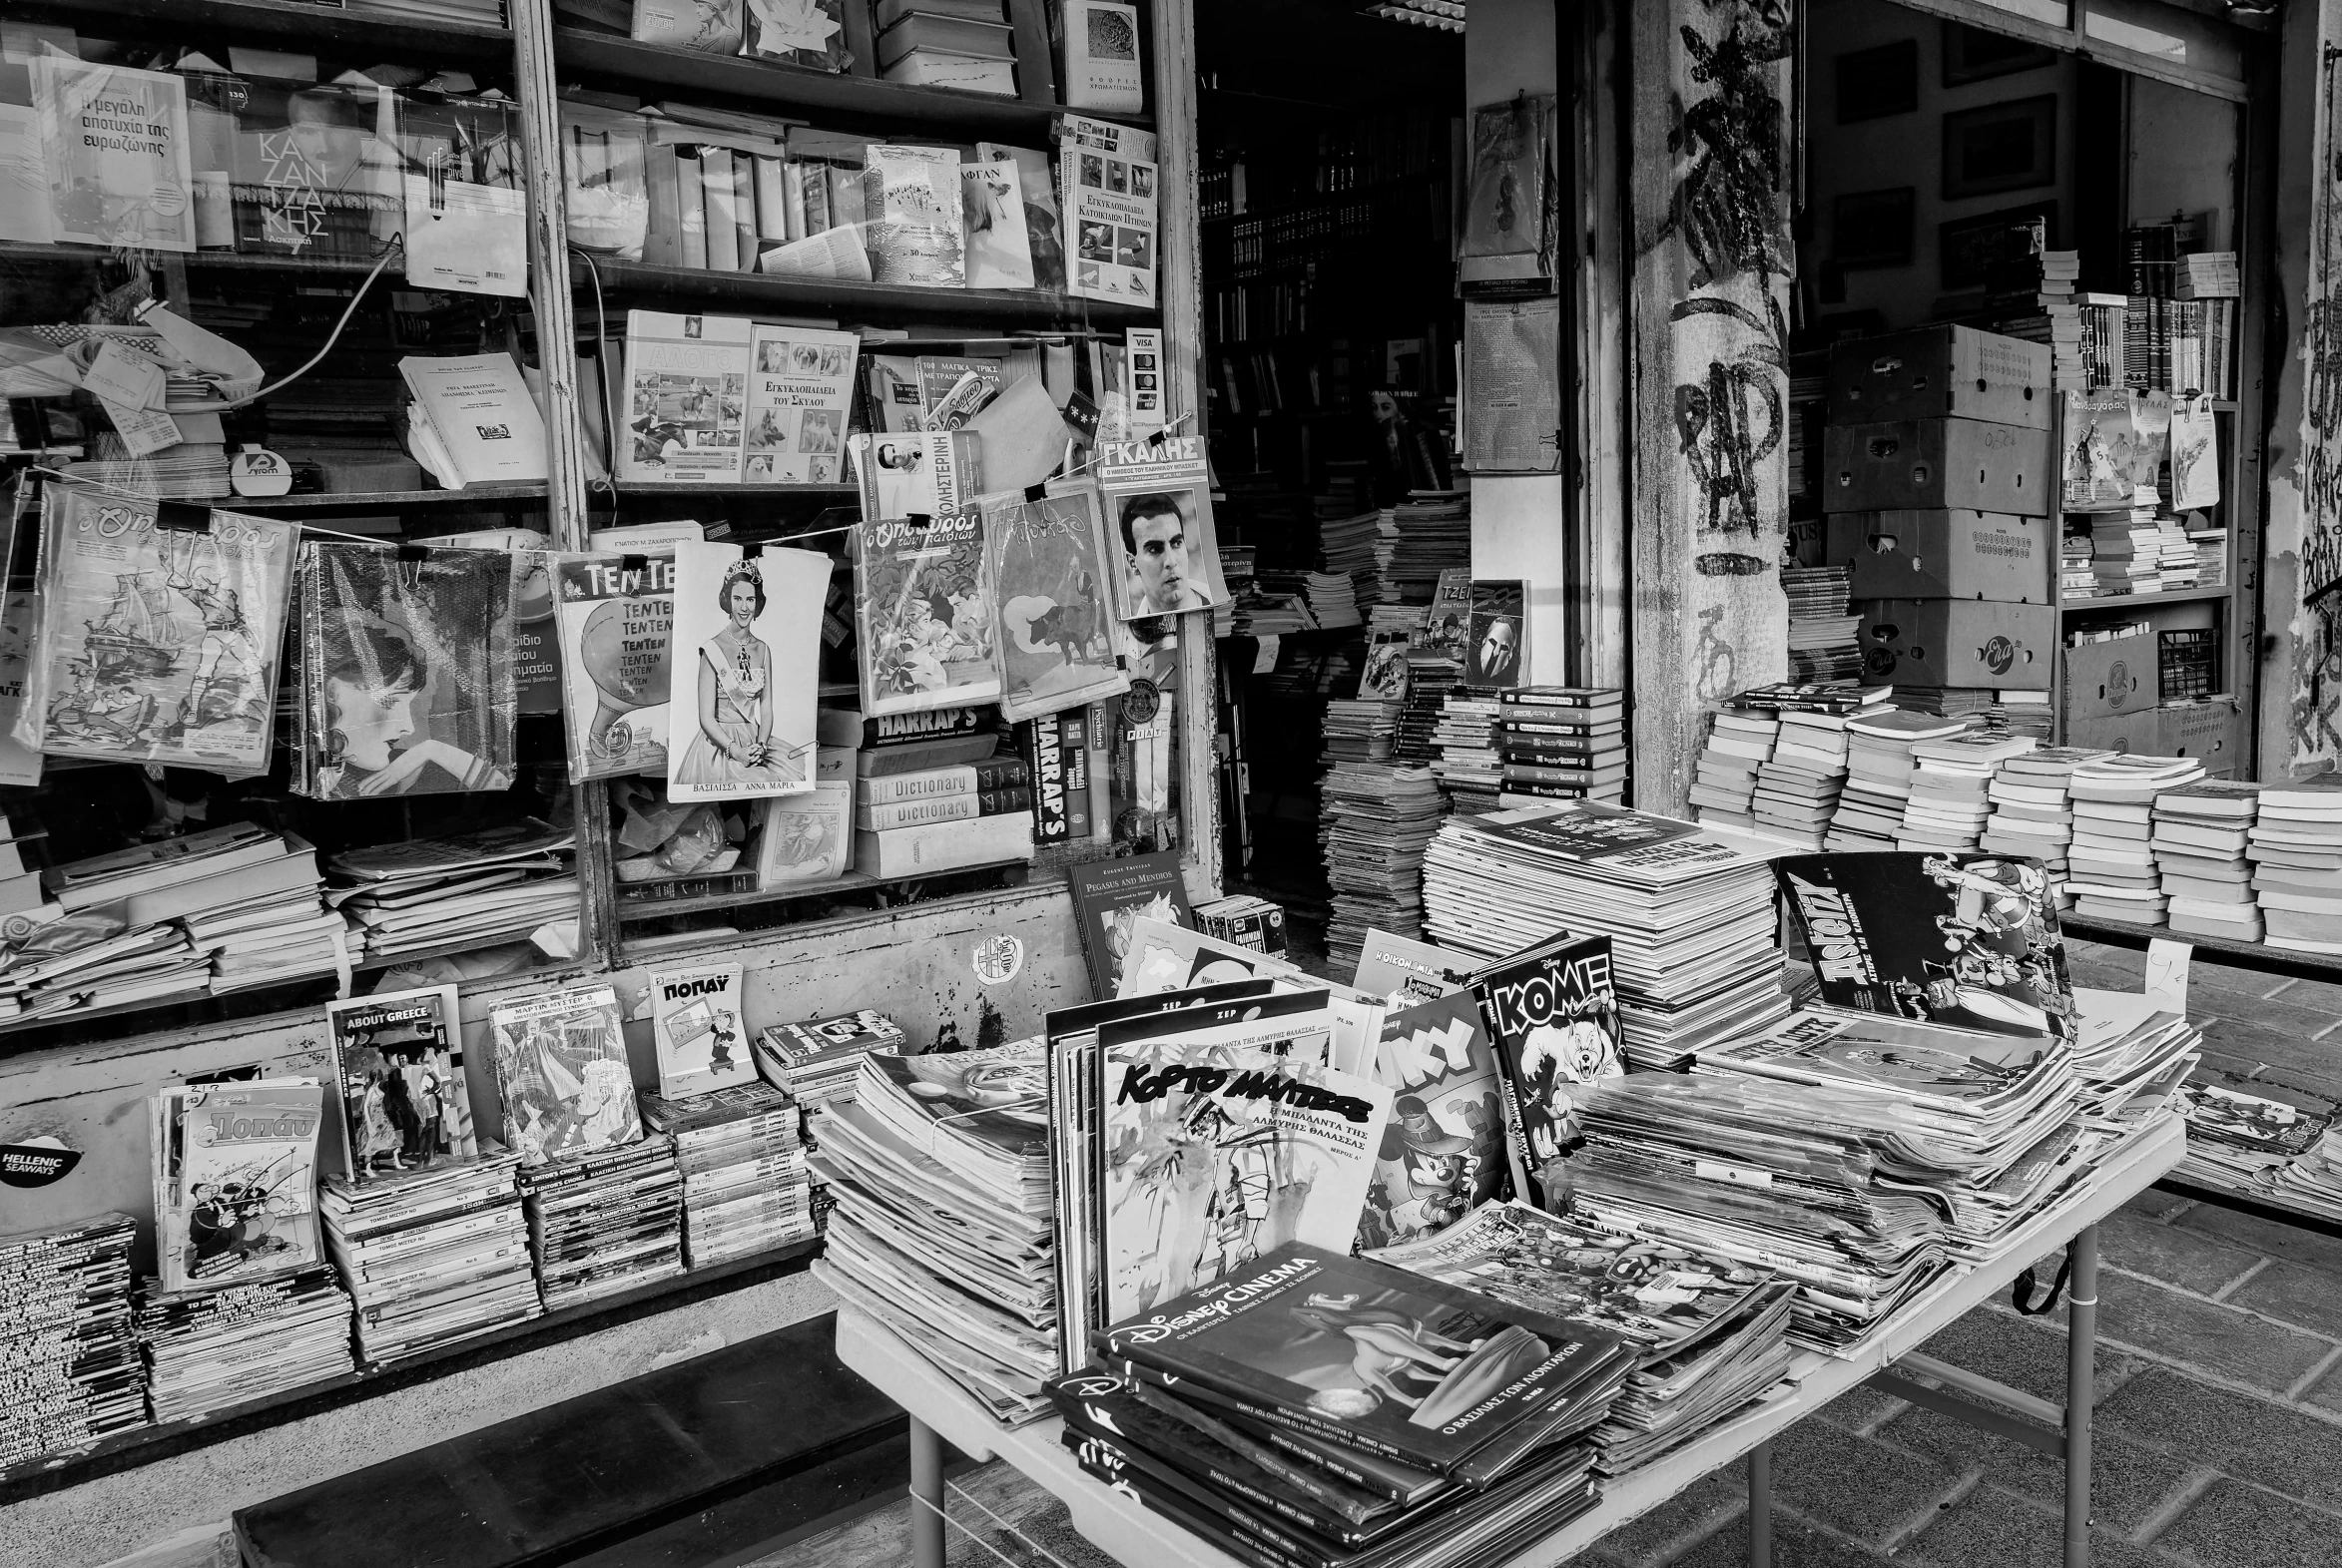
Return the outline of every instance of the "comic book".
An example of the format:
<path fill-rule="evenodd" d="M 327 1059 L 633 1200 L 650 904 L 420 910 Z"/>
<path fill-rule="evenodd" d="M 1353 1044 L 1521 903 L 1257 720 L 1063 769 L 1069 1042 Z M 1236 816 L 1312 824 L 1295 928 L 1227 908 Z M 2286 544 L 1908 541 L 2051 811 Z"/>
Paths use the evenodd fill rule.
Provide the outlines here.
<path fill-rule="evenodd" d="M 326 1028 L 344 1135 L 341 1169 L 352 1182 L 395 1172 L 410 1172 L 477 1156 L 478 1148 L 464 1068 L 456 986 L 450 984 L 325 1002 Z"/>
<path fill-rule="evenodd" d="M 1229 596 L 1220 566 L 1210 495 L 1211 484 L 1202 439 L 1194 436 L 1172 436 L 1159 441 L 1104 442 L 1096 450 L 1096 475 L 1104 503 L 1104 527 L 1110 559 L 1119 552 L 1120 568 L 1111 573 L 1118 615 L 1125 621 L 1203 608 L 1225 602 Z"/>
<path fill-rule="evenodd" d="M 865 525 L 852 536 L 863 703 L 865 716 L 874 717 L 997 701 L 1001 695 L 998 603 L 985 541 L 986 517 L 980 509 L 969 508 L 936 512 L 926 524 L 866 516 Z"/>
<path fill-rule="evenodd" d="M 615 990 L 605 983 L 499 1003 L 491 1009 L 488 1021 L 489 1045 L 502 1107 L 505 1141 L 530 1166 L 568 1155 L 585 1154 L 633 1143 L 643 1136 Z"/>
<path fill-rule="evenodd" d="M 757 1080 L 756 1067 L 747 1043 L 742 964 L 731 962 L 652 972 L 649 984 L 661 1096 L 675 1100 Z"/>
<path fill-rule="evenodd" d="M 675 564 L 671 554 L 554 556 L 555 610 L 560 648 L 570 782 L 639 774 L 664 777 L 667 767 L 673 661 Z"/>
<path fill-rule="evenodd" d="M 1477 970 L 1469 984 L 1502 1076 L 1515 1194 L 1540 1208 L 1559 1213 L 1567 1204 L 1566 1157 L 1579 1137 L 1579 1107 L 1589 1085 L 1625 1073 L 1609 937 L 1562 935 Z"/>
<path fill-rule="evenodd" d="M 313 541 L 303 544 L 295 571 L 300 686 L 295 718 L 293 789 L 316 799 L 349 799 L 448 791 L 503 791 L 514 782 L 517 697 L 512 657 L 521 556 L 497 550 L 419 548 Z"/>
<path fill-rule="evenodd" d="M 160 1091 L 153 1104 L 158 1269 L 166 1293 L 246 1283 L 316 1264 L 323 1257 L 316 1210 L 316 1149 L 325 1113 L 324 1092 L 313 1080 L 286 1078 L 243 1081 L 210 1086 L 176 1085 Z"/>
<path fill-rule="evenodd" d="M 29 687 L 17 725 L 18 739 L 47 755 L 197 768 L 236 778 L 264 773 L 270 764 L 279 660 L 299 530 L 293 522 L 213 510 L 195 527 L 165 526 L 157 503 L 60 484 L 50 488 L 43 523 Z"/>
<path fill-rule="evenodd" d="M 747 385 L 743 478 L 750 482 L 832 484 L 841 482 L 848 413 L 853 399 L 859 340 L 857 334 L 759 322 L 752 328 L 752 363 Z"/>
<path fill-rule="evenodd" d="M 816 703 L 824 605 L 834 561 L 816 551 L 765 547 L 751 559 L 736 544 L 686 543 L 677 546 L 674 704 L 675 730 L 667 757 L 668 797 L 675 802 L 759 797 L 811 791 L 816 761 Z"/>
<path fill-rule="evenodd" d="M 1404 1245 L 1437 1235 L 1509 1187 L 1502 1074 L 1472 996 L 1461 990 L 1388 1015 L 1384 1020 L 1375 1077 L 1394 1095 L 1392 1117 L 1383 1134 L 1356 1234 L 1361 1250 Z"/>
<path fill-rule="evenodd" d="M 1128 691 L 1129 679 L 1116 655 L 1108 570 L 1095 492 L 1085 486 L 1065 494 L 989 507 L 985 514 L 986 542 L 999 609 L 1002 711 L 1013 722 L 1061 711 Z"/>

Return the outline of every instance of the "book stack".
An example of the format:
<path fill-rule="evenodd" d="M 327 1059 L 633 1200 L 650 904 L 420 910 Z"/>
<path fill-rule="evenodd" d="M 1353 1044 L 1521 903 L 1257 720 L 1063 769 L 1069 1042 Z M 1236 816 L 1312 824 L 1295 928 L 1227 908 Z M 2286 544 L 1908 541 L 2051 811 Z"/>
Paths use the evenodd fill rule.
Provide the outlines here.
<path fill-rule="evenodd" d="M 876 47 L 882 80 L 947 87 L 1008 97 L 1016 96 L 1014 31 L 999 0 L 879 0 L 876 13 L 878 32 Z"/>
<path fill-rule="evenodd" d="M 1253 951 L 1274 954 L 1285 952 L 1287 945 L 1285 908 L 1273 901 L 1250 894 L 1233 894 L 1195 905 L 1192 911 L 1198 929 L 1207 935 Z"/>
<path fill-rule="evenodd" d="M 866 1056 L 853 1100 L 834 1100 L 811 1116 L 811 1167 L 835 1198 L 824 1257 L 812 1267 L 824 1284 L 915 1346 L 1005 1423 L 1022 1424 L 1046 1414 L 1041 1384 L 1059 1369 L 1051 1165 L 1045 1107 L 1038 1106 L 1044 1073 L 1038 1040 L 993 1049 L 913 1056 L 886 1051 Z M 1003 1101 L 1000 1091 L 1012 1087 L 1022 1097 Z"/>
<path fill-rule="evenodd" d="M 665 1138 L 653 1138 L 520 1168 L 518 1178 L 545 1307 L 550 1312 L 673 1278 L 686 1271 L 682 1251 L 683 1182 L 671 1144 Z"/>
<path fill-rule="evenodd" d="M 1982 731 L 1966 731 L 1960 734 L 1913 743 L 1914 768 L 1910 794 L 1897 835 L 1897 847 L 1906 850 L 1964 851 L 1976 849 L 1991 813 L 1990 784 L 2001 765 L 2011 758 L 2036 749 L 2031 738 L 1995 736 Z"/>
<path fill-rule="evenodd" d="M 1754 827 L 1754 794 L 1763 765 L 1770 761 L 1781 727 L 1779 715 L 1772 710 L 1744 705 L 1744 699 L 1735 699 L 1735 705 L 1716 712 L 1709 737 L 1698 760 L 1694 784 L 1688 798 L 1700 821 L 1745 830 Z"/>
<path fill-rule="evenodd" d="M 1369 606 L 1399 603 L 1397 593 L 1386 588 L 1384 579 L 1399 537 L 1396 509 L 1384 508 L 1320 521 L 1320 551 L 1325 572 L 1346 576 L 1352 583 L 1357 601 Z"/>
<path fill-rule="evenodd" d="M 1468 576 L 1470 557 L 1470 499 L 1468 490 L 1413 491 L 1394 509 L 1398 535 L 1389 562 L 1382 568 L 1385 591 L 1408 605 L 1430 605 L 1442 573 L 1461 571 Z"/>
<path fill-rule="evenodd" d="M 696 1270 L 812 1238 L 811 1191 L 800 1134 L 800 1112 L 788 1095 L 766 1083 L 751 1080 L 674 1102 L 647 1092 L 639 1096 L 642 1117 L 649 1132 L 671 1138 L 683 1183 L 683 1241 L 685 1266 Z"/>
<path fill-rule="evenodd" d="M 2068 602 L 2096 597 L 2099 592 L 2094 566 L 2094 542 L 2091 532 L 2072 530 L 2063 535 L 2060 548 L 2059 578 L 2061 599 Z"/>
<path fill-rule="evenodd" d="M 1503 764 L 1498 748 L 1498 722 L 1503 708 L 1496 693 L 1455 687 L 1446 695 L 1432 736 L 1438 753 L 1432 767 L 1455 809 L 1477 812 L 1496 808 L 1503 784 Z"/>
<path fill-rule="evenodd" d="M 1640 1348 L 1611 1331 L 1371 1261 L 1293 1243 L 1093 1337 L 1102 1367 L 1051 1380 L 1047 1391 L 1064 1421 L 1063 1440 L 1082 1469 L 1241 1562 L 1451 1568 L 1505 1560 L 1589 1508 L 1597 1495 L 1595 1433 L 1609 1415 Z M 1440 1345 L 1435 1360 L 1416 1353 L 1393 1373 L 1356 1348 L 1397 1331 L 1412 1345 Z"/>
<path fill-rule="evenodd" d="M 2187 540 L 2195 548 L 2197 563 L 2197 585 L 2202 588 L 2225 586 L 2227 579 L 2225 568 L 2227 528 L 2213 524 L 2204 512 L 2189 512 L 2181 521 Z"/>
<path fill-rule="evenodd" d="M 1886 707 L 1848 720 L 1846 726 L 1847 778 L 1822 847 L 1831 850 L 1893 850 L 1906 810 L 1917 766 L 1912 749 L 1921 742 L 1943 740 L 1964 733 L 1968 722 Z"/>
<path fill-rule="evenodd" d="M 2046 744 L 2054 733 L 2056 711 L 2049 691 L 2002 689 L 1995 693 L 1994 701 L 1986 713 L 1986 729 L 1995 735 L 2028 737 Z"/>
<path fill-rule="evenodd" d="M 907 1042 L 903 1031 L 882 1013 L 868 1009 L 821 1019 L 768 1027 L 759 1033 L 752 1046 L 760 1074 L 767 1083 L 788 1093 L 806 1115 L 837 1099 L 851 1099 L 865 1057 L 875 1051 L 903 1049 Z"/>
<path fill-rule="evenodd" d="M 1788 600 L 1788 649 L 1791 681 L 1802 684 L 1853 685 L 1862 674 L 1858 630 L 1862 617 L 1850 612 L 1851 569 L 1840 566 L 1817 568 L 1783 568 L 1780 578 Z"/>
<path fill-rule="evenodd" d="M 2291 784 L 2263 785 L 2247 852 L 2253 864 L 2253 885 L 2271 946 L 2322 953 L 2342 953 L 2342 775 L 2328 774 Z"/>
<path fill-rule="evenodd" d="M 1623 730 L 1623 692 L 1613 688 L 1528 687 L 1500 693 L 1497 739 L 1504 805 L 1532 804 L 1547 798 L 1579 798 L 1616 801 L 1623 797 L 1629 764 Z"/>
<path fill-rule="evenodd" d="M 2139 503 L 2126 511 L 2098 514 L 2092 520 L 2090 539 L 2093 597 L 2115 597 L 2181 591 L 2196 586 L 2200 564 L 2197 549 L 2178 518 L 2162 511 L 2151 490 L 2141 487 Z"/>
<path fill-rule="evenodd" d="M 1431 769 L 1339 761 L 1322 782 L 1321 850 L 1333 896 L 1325 944 L 1329 959 L 1344 970 L 1354 966 L 1371 927 L 1413 938 L 1422 929 L 1422 858 L 1443 816 L 1444 798 Z"/>
<path fill-rule="evenodd" d="M 328 1267 L 314 1266 L 273 1279 L 210 1290 L 165 1293 L 155 1279 L 144 1282 L 137 1314 L 138 1335 L 146 1357 L 152 1418 L 159 1423 L 198 1418 L 238 1405 L 352 1372 L 351 1300 Z"/>
<path fill-rule="evenodd" d="M 2051 390 L 2085 390 L 2091 384 L 2085 348 L 2086 330 L 2076 286 L 2079 275 L 2079 252 L 2043 250 L 2038 256 L 2040 277 L 2036 298 L 2049 327 L 2048 340 L 2051 347 Z"/>
<path fill-rule="evenodd" d="M 133 1330 L 130 1253 L 136 1227 L 130 1215 L 108 1212 L 65 1227 L 0 1237 L 0 1297 L 10 1307 L 0 1319 L 0 1370 L 5 1372 L 9 1398 L 0 1405 L 0 1469 L 33 1459 L 74 1454 L 148 1422 L 144 1372 Z"/>
<path fill-rule="evenodd" d="M 2245 942 L 2261 940 L 2264 920 L 2254 901 L 2251 866 L 2245 854 L 2257 813 L 2259 784 L 2203 779 L 2157 794 L 2152 800 L 2150 845 L 2156 857 L 2159 889 L 2166 899 L 2167 923 L 2175 932 Z"/>
<path fill-rule="evenodd" d="M 1034 848 L 1029 768 L 1021 758 L 1003 756 L 970 763 L 855 780 L 855 870 L 871 876 L 891 876 L 931 873 L 1033 857 Z"/>
<path fill-rule="evenodd" d="M 358 1352 L 365 1362 L 378 1366 L 542 1313 L 529 1243 L 529 1234 L 516 1181 L 519 1156 L 492 1144 L 477 1156 L 412 1172 L 325 1180 L 320 1203 L 326 1246 L 355 1304 Z"/>
<path fill-rule="evenodd" d="M 1760 767 L 1751 804 L 1756 829 L 1813 849 L 1822 848 L 1848 776 L 1847 715 L 1786 709 L 1780 716 L 1780 731 L 1769 760 Z"/>
<path fill-rule="evenodd" d="M 1393 754 L 1395 760 L 1412 765 L 1428 765 L 1438 759 L 1437 730 L 1447 697 L 1459 688 L 1463 668 L 1461 662 L 1436 650 L 1410 650 L 1406 657 L 1408 676 L 1407 695 L 1399 715 L 1397 739 Z"/>
<path fill-rule="evenodd" d="M 456 835 L 354 848 L 333 856 L 327 866 L 334 884 L 325 898 L 341 910 L 366 961 L 448 947 L 469 951 L 525 937 L 544 924 L 577 918 L 579 885 L 574 871 L 574 832 L 538 821 L 525 821 Z"/>
<path fill-rule="evenodd" d="M 2069 904 L 2072 896 L 2064 884 L 2074 821 L 2069 785 L 2076 767 L 2108 754 L 2086 749 L 2044 747 L 2011 757 L 2003 763 L 1987 788 L 1992 812 L 1978 846 L 1987 852 L 2038 859 L 2049 873 L 2062 904 Z"/>
<path fill-rule="evenodd" d="M 2152 802 L 2158 794 L 2204 777 L 2201 765 L 2188 759 L 2112 754 L 2087 760 L 2074 767 L 2068 786 L 2073 805 L 2073 834 L 2069 850 L 2067 887 L 2075 897 L 2075 912 L 2087 918 L 2104 918 L 2146 925 L 2164 924 L 2167 901 L 2161 889 L 2152 837 Z"/>
<path fill-rule="evenodd" d="M 1331 766 L 1348 761 L 1389 763 L 1393 757 L 1403 703 L 1373 699 L 1335 700 L 1328 703 L 1324 724 L 1325 760 Z"/>
<path fill-rule="evenodd" d="M 1632 1066 L 1666 1067 L 1708 1043 L 1766 1027 L 1786 1013 L 1766 844 L 1752 837 L 1590 801 L 1570 801 L 1493 818 L 1448 818 L 1426 855 L 1426 934 L 1441 945 L 1483 958 L 1501 957 L 1566 931 L 1611 936 L 1623 1043 Z"/>

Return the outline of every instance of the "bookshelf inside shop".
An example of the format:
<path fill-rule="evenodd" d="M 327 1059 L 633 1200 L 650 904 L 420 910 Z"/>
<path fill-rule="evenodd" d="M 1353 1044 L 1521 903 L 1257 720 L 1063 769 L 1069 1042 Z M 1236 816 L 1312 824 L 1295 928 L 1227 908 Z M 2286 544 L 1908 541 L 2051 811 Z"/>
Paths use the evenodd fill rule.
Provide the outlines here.
<path fill-rule="evenodd" d="M 573 1152 L 538 1091 L 621 1069 L 644 1095 L 641 1153 L 689 1172 L 694 1123 L 659 1120 L 670 1064 L 650 1003 L 654 972 L 731 965 L 732 1072 L 757 1082 L 748 1036 L 871 1008 L 921 1047 L 1027 1030 L 1081 979 L 1064 880 L 1083 861 L 1154 852 L 1199 894 L 1218 882 L 1215 789 L 1208 616 L 1122 592 L 1124 549 L 1100 476 L 1179 495 L 1200 459 L 1192 87 L 1154 87 L 1154 61 L 1188 57 L 1185 4 L 1005 0 L 998 6 L 817 0 L 788 34 L 759 8 L 519 0 L 361 0 L 331 9 L 268 0 L 36 0 L 13 13 L 0 78 L 0 139 L 56 193 L 0 215 L 0 473 L 12 529 L 0 701 L 0 1141 L 69 1150 L 61 1179 L 12 1196 L 7 1233 L 129 1219 L 90 1244 L 170 1283 L 159 1091 L 317 1083 L 326 1234 L 360 1251 L 384 1200 L 331 1184 L 410 1165 L 469 1182 L 456 1141 Z M 511 1160 L 481 1168 L 521 1243 L 493 1311 L 375 1345 L 362 1283 L 358 1344 L 225 1396 L 106 1411 L 75 1433 L 0 1431 L 0 1488 L 49 1487 L 236 1422 L 285 1418 L 368 1379 L 469 1362 L 803 1258 L 819 1221 L 801 1161 L 752 1218 L 707 1231 L 679 1175 L 659 1259 L 573 1279 L 530 1252 Z M 336 1006 L 444 987 L 438 1044 L 354 1076 Z M 79 161 L 58 126 L 144 94 L 159 148 Z M 1054 599 L 1011 588 L 1009 536 L 1071 540 Z M 558 1023 L 562 1043 L 621 1066 L 533 1079 L 506 1059 Z M 559 1159 L 517 1167 L 530 1223 L 578 1208 Z M 874 600 L 895 533 L 945 562 Z M 795 1149 L 760 1102 L 741 1127 Z M 556 995 L 578 1016 L 531 1024 L 527 1009 Z"/>

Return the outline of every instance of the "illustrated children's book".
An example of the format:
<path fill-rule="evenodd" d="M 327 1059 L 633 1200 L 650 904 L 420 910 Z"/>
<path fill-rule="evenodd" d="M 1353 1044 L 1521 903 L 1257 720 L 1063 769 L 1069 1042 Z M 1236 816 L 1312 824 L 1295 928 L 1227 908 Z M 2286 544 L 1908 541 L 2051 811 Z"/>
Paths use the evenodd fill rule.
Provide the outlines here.
<path fill-rule="evenodd" d="M 756 1066 L 747 1043 L 742 964 L 728 963 L 653 972 L 649 981 L 661 1096 L 674 1100 L 756 1080 Z"/>
<path fill-rule="evenodd" d="M 323 1254 L 316 1213 L 316 1150 L 325 1113 L 323 1091 L 313 1080 L 285 1078 L 166 1088 L 154 1099 L 153 1135 L 158 1272 L 167 1293 L 245 1283 L 319 1263 Z"/>
<path fill-rule="evenodd" d="M 1567 1206 L 1566 1156 L 1578 1137 L 1579 1107 L 1590 1085 L 1625 1073 L 1609 937 L 1575 937 L 1564 934 L 1475 972 L 1470 987 L 1503 1077 L 1516 1194 L 1538 1207 L 1557 1213 Z"/>
<path fill-rule="evenodd" d="M 986 545 L 992 562 L 1001 633 L 1002 711 L 1013 722 L 1056 713 L 1128 691 L 1130 681 L 1115 653 L 1115 626 L 1095 492 L 1087 488 L 1030 502 L 1012 502 L 986 509 Z"/>
<path fill-rule="evenodd" d="M 1367 1249 L 1401 1245 L 1434 1236 L 1504 1192 L 1509 1184 L 1505 1141 L 1504 1080 L 1472 995 L 1460 990 L 1390 1014 L 1384 1019 L 1375 1078 L 1395 1095 L 1391 1118 L 1384 1132 L 1357 1232 L 1358 1246 Z"/>
<path fill-rule="evenodd" d="M 854 537 L 856 601 L 864 711 L 871 718 L 996 701 L 1000 695 L 997 598 L 985 545 L 985 513 L 973 507 L 938 512 L 923 523 L 869 515 Z"/>

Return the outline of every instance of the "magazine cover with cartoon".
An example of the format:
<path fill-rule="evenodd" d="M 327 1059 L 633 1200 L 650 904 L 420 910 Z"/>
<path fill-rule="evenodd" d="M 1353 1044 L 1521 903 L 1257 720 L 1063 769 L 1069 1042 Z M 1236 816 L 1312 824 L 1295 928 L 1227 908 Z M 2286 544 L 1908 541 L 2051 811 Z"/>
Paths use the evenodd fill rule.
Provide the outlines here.
<path fill-rule="evenodd" d="M 1784 857 L 1774 863 L 1778 884 L 1794 911 L 1826 1005 L 1996 1033 L 2076 1038 L 2073 1000 L 2049 876 L 2038 861 L 1985 854 L 1877 852 Z"/>
<path fill-rule="evenodd" d="M 1109 603 L 1110 581 L 1094 491 L 1087 490 L 986 509 L 986 537 L 1002 630 L 1002 712 L 1013 723 L 1126 692 L 1130 681 L 1117 657 L 1115 628 Z"/>
<path fill-rule="evenodd" d="M 908 1057 L 893 1051 L 874 1051 L 866 1060 L 937 1123 L 948 1123 L 952 1131 L 1021 1159 L 1038 1158 L 1046 1154 L 1048 1117 L 1045 1063 L 1037 1041 L 982 1050 L 938 1052 Z M 930 1143 L 929 1153 L 943 1146 Z"/>
<path fill-rule="evenodd" d="M 1600 936 L 1576 939 L 1560 938 L 1475 974 L 1471 986 L 1509 1098 L 1506 1109 L 1514 1130 L 1515 1186 L 1518 1196 L 1558 1213 L 1567 1203 L 1566 1157 L 1580 1136 L 1580 1110 L 1590 1085 L 1625 1073 L 1609 938 Z"/>
<path fill-rule="evenodd" d="M 1356 1232 L 1361 1249 L 1384 1248 L 1434 1237 L 1509 1187 L 1501 1072 L 1481 1023 L 1477 1001 L 1467 993 L 1455 993 L 1392 1013 L 1384 1021 L 1376 1075 L 1395 1095 Z"/>
<path fill-rule="evenodd" d="M 163 1168 L 158 1208 L 157 1265 L 165 1289 L 173 1292 L 264 1278 L 322 1261 L 323 1249 L 316 1216 L 315 1156 L 324 1116 L 324 1090 L 311 1080 L 270 1079 L 205 1086 L 171 1086 L 158 1097 L 155 1132 L 160 1142 Z"/>
<path fill-rule="evenodd" d="M 979 509 L 941 511 L 922 525 L 906 521 L 866 521 L 854 535 L 856 604 L 865 715 L 875 717 L 996 701 L 1001 694 L 996 598 L 985 542 L 986 517 Z"/>
<path fill-rule="evenodd" d="M 298 534 L 292 522 L 213 510 L 202 528 L 161 527 L 156 504 L 59 484 L 50 492 L 43 529 L 30 690 L 20 715 L 17 738 L 47 754 L 190 767 L 239 778 L 269 767 L 279 660 Z"/>
<path fill-rule="evenodd" d="M 563 1155 L 588 1153 L 633 1143 L 643 1136 L 614 989 L 604 985 L 498 1005 L 489 1012 L 489 1035 L 496 1080 L 502 1100 L 506 1143 L 532 1165 Z"/>

